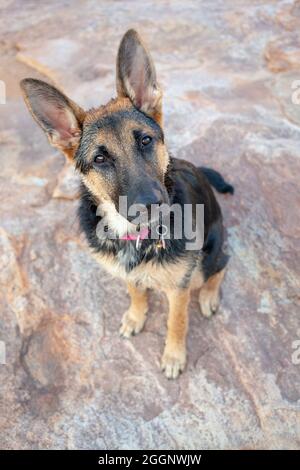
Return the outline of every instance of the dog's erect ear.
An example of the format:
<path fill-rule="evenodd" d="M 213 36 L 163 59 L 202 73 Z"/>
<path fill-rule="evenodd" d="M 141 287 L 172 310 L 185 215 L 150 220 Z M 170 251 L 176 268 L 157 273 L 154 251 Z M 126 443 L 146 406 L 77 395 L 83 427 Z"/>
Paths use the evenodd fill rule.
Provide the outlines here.
<path fill-rule="evenodd" d="M 117 88 L 118 96 L 123 97 L 128 97 L 136 107 L 153 118 L 161 124 L 162 116 L 162 93 L 157 83 L 154 65 L 151 57 L 136 31 L 132 30 L 127 31 L 122 40 L 119 48 L 117 60 Z"/>
<path fill-rule="evenodd" d="M 30 78 L 21 81 L 20 85 L 24 96 L 25 101 L 33 117 L 46 133 L 51 144 L 55 147 L 60 149 L 69 159 L 73 158 L 81 137 L 83 119 L 85 114 L 83 110 L 63 94 L 54 87 L 42 81 Z"/>

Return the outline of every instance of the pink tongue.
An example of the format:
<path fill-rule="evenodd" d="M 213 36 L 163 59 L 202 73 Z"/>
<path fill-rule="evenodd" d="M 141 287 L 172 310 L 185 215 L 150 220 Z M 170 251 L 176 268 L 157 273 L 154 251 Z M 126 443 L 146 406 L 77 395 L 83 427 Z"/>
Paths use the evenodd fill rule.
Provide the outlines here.
<path fill-rule="evenodd" d="M 143 228 L 140 232 L 132 234 L 128 234 L 121 237 L 119 237 L 123 240 L 137 240 L 138 236 L 142 240 L 146 238 L 148 236 L 149 232 L 148 228 Z"/>

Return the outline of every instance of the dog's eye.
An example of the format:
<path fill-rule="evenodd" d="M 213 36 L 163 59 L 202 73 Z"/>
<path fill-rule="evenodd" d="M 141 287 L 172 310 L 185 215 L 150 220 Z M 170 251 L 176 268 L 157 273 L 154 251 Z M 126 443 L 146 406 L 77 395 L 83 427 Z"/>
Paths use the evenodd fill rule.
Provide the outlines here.
<path fill-rule="evenodd" d="M 104 163 L 109 160 L 109 153 L 105 146 L 99 146 L 97 153 L 94 157 L 94 162 L 96 165 L 100 165 L 103 163 Z"/>
<path fill-rule="evenodd" d="M 96 155 L 94 158 L 94 163 L 96 163 L 98 165 L 104 162 L 105 160 L 105 159 L 104 155 Z"/>
<path fill-rule="evenodd" d="M 152 137 L 147 135 L 145 136 L 143 136 L 141 140 L 141 144 L 143 148 L 144 147 L 150 144 L 152 140 Z"/>

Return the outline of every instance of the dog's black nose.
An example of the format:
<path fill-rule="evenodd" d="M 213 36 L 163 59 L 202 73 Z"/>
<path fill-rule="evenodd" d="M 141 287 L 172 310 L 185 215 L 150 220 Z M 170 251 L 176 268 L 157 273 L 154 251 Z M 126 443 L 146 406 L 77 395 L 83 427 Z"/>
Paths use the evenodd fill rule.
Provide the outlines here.
<path fill-rule="evenodd" d="M 141 216 L 150 221 L 151 215 L 151 209 L 153 206 L 156 207 L 163 203 L 163 195 L 161 190 L 156 188 L 151 188 L 151 191 L 145 187 L 142 191 L 140 190 L 137 195 L 133 198 L 133 202 L 131 204 L 128 208 L 128 220 L 131 222 L 137 217 Z"/>
<path fill-rule="evenodd" d="M 152 204 L 153 205 L 158 205 L 162 204 L 163 200 L 162 193 L 159 189 L 154 189 L 150 192 L 145 191 L 140 194 L 139 195 L 135 203 L 141 206 L 144 206 L 147 210 L 151 209 Z"/>

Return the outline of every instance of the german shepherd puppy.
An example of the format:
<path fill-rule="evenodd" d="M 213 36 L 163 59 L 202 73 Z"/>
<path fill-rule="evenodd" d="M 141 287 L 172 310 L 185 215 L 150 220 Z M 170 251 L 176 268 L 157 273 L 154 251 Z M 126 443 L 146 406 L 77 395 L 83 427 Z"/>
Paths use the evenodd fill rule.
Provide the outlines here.
<path fill-rule="evenodd" d="M 188 326 L 188 306 L 191 289 L 200 288 L 199 301 L 202 314 L 208 318 L 218 309 L 220 288 L 228 258 L 222 251 L 223 231 L 221 211 L 210 185 L 214 186 L 219 192 L 233 193 L 233 187 L 225 182 L 220 174 L 210 169 L 196 167 L 190 163 L 171 157 L 164 142 L 162 123 L 162 92 L 157 82 L 154 65 L 147 49 L 136 31 L 129 29 L 122 39 L 117 56 L 117 98 L 98 108 L 85 111 L 54 87 L 42 81 L 30 78 L 22 80 L 21 85 L 25 101 L 33 117 L 46 133 L 51 145 L 61 150 L 80 172 L 82 180 L 79 214 L 80 224 L 98 261 L 114 275 L 120 276 L 126 281 L 132 304 L 121 320 L 120 335 L 126 338 L 141 331 L 145 323 L 147 310 L 147 288 L 156 288 L 166 293 L 169 304 L 168 329 L 161 367 L 167 378 L 176 378 L 186 365 L 186 337 Z M 145 236 L 145 225 L 135 223 L 132 218 L 119 215 L 119 196 L 127 196 L 128 205 L 137 204 L 146 209 L 147 215 L 152 204 L 178 204 L 183 208 L 185 204 L 204 204 L 204 244 L 196 249 L 186 250 L 186 236 L 175 239 L 170 229 L 170 238 L 164 238 L 161 229 L 161 218 L 151 219 L 149 224 L 156 225 L 158 239 Z M 97 225 L 105 218 L 107 224 L 106 229 L 115 236 L 97 236 Z M 133 226 L 136 230 L 136 236 L 124 236 Z M 97 209 L 101 205 L 100 214 Z"/>

